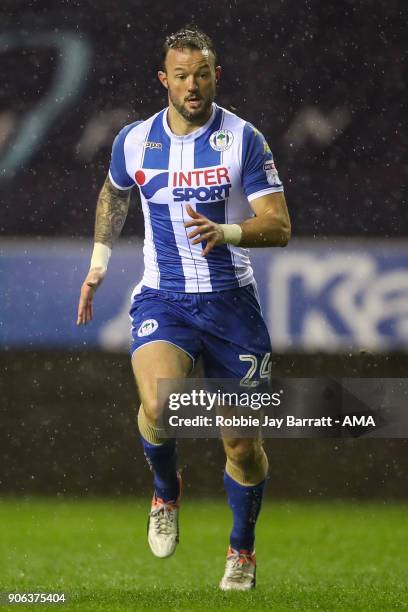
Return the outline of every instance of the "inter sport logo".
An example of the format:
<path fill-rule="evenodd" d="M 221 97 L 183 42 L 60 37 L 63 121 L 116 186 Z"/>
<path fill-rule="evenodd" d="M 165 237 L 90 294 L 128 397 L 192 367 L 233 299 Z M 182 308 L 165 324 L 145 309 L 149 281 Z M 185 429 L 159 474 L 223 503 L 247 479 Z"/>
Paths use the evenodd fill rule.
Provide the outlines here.
<path fill-rule="evenodd" d="M 228 168 L 224 167 L 211 167 L 209 168 L 184 171 L 162 172 L 155 174 L 148 170 L 138 170 L 135 174 L 135 180 L 139 187 L 143 195 L 147 200 L 151 200 L 159 190 L 170 190 L 162 193 L 165 202 L 168 203 L 169 195 L 176 202 L 189 202 L 192 200 L 199 202 L 224 200 L 229 197 L 231 187 L 231 183 L 228 172 Z"/>

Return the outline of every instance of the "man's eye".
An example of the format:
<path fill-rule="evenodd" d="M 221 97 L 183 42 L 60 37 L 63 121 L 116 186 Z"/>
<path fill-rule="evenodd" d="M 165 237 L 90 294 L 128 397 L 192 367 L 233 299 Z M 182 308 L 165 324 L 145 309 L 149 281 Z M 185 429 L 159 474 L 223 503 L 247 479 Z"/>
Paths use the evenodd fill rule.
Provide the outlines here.
<path fill-rule="evenodd" d="M 176 75 L 176 79 L 177 78 L 184 80 L 185 79 L 185 75 Z"/>
<path fill-rule="evenodd" d="M 201 73 L 200 76 L 202 78 L 206 78 L 210 75 L 207 73 Z"/>

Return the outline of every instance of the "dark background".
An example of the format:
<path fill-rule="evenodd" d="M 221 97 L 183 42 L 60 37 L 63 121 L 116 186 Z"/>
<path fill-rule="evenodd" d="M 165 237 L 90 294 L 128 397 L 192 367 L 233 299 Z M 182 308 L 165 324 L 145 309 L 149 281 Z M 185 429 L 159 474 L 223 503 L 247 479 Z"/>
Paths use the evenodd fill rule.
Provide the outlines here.
<path fill-rule="evenodd" d="M 123 124 L 148 117 L 167 103 L 156 76 L 164 36 L 193 20 L 214 39 L 224 73 L 216 101 L 254 123 L 265 135 L 273 151 L 284 184 L 293 222 L 293 235 L 309 237 L 351 236 L 404 237 L 408 232 L 405 192 L 407 169 L 404 159 L 407 147 L 403 101 L 406 96 L 406 18 L 403 1 L 277 1 L 177 3 L 137 0 L 67 2 L 3 0 L 1 8 L 0 153 L 0 235 L 18 238 L 50 236 L 59 237 L 92 236 L 96 198 L 107 171 L 112 140 Z M 0 352 L 0 491 L 10 493 L 85 494 L 150 494 L 150 478 L 138 441 L 135 422 L 138 403 L 127 354 L 40 352 Z M 284 497 L 407 497 L 407 441 L 403 440 L 267 440 L 271 466 L 269 495 Z M 79 94 L 47 126 L 44 135 L 27 160 L 6 176 L 2 164 L 14 147 L 27 115 L 40 108 L 59 72 L 59 46 L 28 42 L 36 33 L 66 40 L 69 34 L 87 46 L 89 59 Z M 276 356 L 275 374 L 290 376 L 406 376 L 408 356 L 290 355 Z M 222 493 L 223 452 L 218 441 L 182 442 L 181 465 L 185 468 L 187 492 L 205 495 Z M 136 195 L 123 235 L 143 235 L 142 219 Z M 6 35 L 26 44 L 8 48 Z"/>
<path fill-rule="evenodd" d="M 155 77 L 161 61 L 160 51 L 165 35 L 193 20 L 213 38 L 224 70 L 217 100 L 220 105 L 235 108 L 238 114 L 254 123 L 265 135 L 275 156 L 291 210 L 294 236 L 334 235 L 361 236 L 406 236 L 408 229 L 404 191 L 407 175 L 404 153 L 407 147 L 403 102 L 406 96 L 406 24 L 405 3 L 396 0 L 323 2 L 319 0 L 252 1 L 148 2 L 144 0 L 98 1 L 7 1 L 2 1 L 1 30 L 26 39 L 36 33 L 53 33 L 62 40 L 68 31 L 88 46 L 91 56 L 80 94 L 50 125 L 40 146 L 13 179 L 0 181 L 2 208 L 1 231 L 3 235 L 88 236 L 92 231 L 95 199 L 106 174 L 113 137 L 124 124 L 152 115 L 166 105 L 165 91 Z M 57 48 L 33 43 L 29 48 L 1 49 L 0 111 L 3 115 L 3 152 L 13 144 L 20 120 L 42 99 L 56 75 L 59 60 Z M 141 214 L 137 205 L 133 206 L 124 234 L 143 234 Z M 98 135 L 96 146 L 87 144 L 90 122 Z"/>

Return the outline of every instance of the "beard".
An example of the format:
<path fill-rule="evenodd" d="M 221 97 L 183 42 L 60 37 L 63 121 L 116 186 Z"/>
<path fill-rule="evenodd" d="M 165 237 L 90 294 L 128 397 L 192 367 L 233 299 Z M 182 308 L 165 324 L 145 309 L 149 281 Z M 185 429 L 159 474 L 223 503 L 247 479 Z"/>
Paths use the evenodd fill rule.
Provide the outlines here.
<path fill-rule="evenodd" d="M 206 99 L 201 96 L 197 96 L 203 103 L 202 108 L 193 111 L 189 111 L 185 105 L 185 101 L 181 103 L 174 98 L 170 88 L 168 90 L 169 97 L 173 105 L 179 114 L 187 121 L 192 124 L 202 124 L 203 120 L 205 122 L 209 117 L 211 107 L 215 96 L 208 96 Z"/>

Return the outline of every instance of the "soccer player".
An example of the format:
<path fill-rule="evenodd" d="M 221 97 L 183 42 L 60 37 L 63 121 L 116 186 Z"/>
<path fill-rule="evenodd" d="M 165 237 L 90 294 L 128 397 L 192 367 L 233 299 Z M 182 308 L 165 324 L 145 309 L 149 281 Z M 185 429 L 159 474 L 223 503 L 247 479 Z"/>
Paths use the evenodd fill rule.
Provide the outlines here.
<path fill-rule="evenodd" d="M 180 379 L 189 375 L 197 358 L 201 355 L 207 377 L 259 380 L 265 374 L 271 350 L 268 332 L 260 310 L 253 273 L 248 256 L 248 247 L 285 247 L 290 237 L 290 222 L 281 182 L 275 167 L 271 151 L 263 136 L 249 123 L 214 103 L 221 72 L 211 38 L 194 26 L 187 26 L 166 39 L 163 49 L 163 65 L 157 76 L 168 92 L 168 107 L 148 119 L 125 126 L 114 140 L 109 172 L 97 202 L 94 247 L 89 272 L 81 288 L 77 324 L 87 324 L 93 317 L 93 295 L 104 279 L 113 245 L 120 233 L 127 214 L 131 189 L 136 185 L 140 192 L 145 222 L 144 275 L 133 294 L 130 314 L 133 322 L 132 364 L 141 402 L 138 423 L 144 452 L 154 476 L 154 494 L 149 520 L 148 541 L 153 553 L 160 558 L 172 555 L 179 538 L 178 518 L 181 479 L 177 471 L 175 440 L 166 438 L 160 425 L 160 416 L 166 407 L 160 404 L 157 393 L 157 379 Z M 233 521 L 225 571 L 219 587 L 224 590 L 248 590 L 254 587 L 256 564 L 254 551 L 255 525 L 260 509 L 269 463 L 259 438 L 223 438 L 226 457 L 224 481 Z"/>

